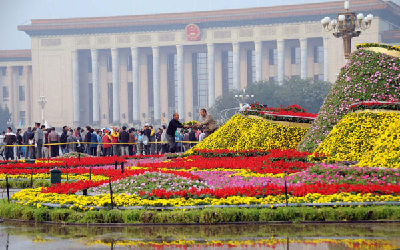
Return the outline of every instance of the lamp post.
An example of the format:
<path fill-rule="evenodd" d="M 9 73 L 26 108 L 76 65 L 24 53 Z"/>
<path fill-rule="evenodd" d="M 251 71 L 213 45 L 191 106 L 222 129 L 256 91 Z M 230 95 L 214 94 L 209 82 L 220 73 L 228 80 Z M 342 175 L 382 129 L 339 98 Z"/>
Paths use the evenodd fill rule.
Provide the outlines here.
<path fill-rule="evenodd" d="M 350 59 L 351 49 L 351 40 L 353 37 L 357 37 L 361 34 L 361 30 L 365 30 L 371 27 L 371 24 L 373 17 L 372 13 L 365 16 L 361 13 L 357 14 L 357 15 L 353 12 L 349 12 L 349 0 L 344 0 L 344 6 L 345 12 L 339 13 L 337 19 L 332 19 L 332 20 L 328 17 L 323 18 L 321 21 L 323 28 L 327 31 L 333 31 L 333 35 L 337 38 L 343 37 L 344 54 L 346 59 Z"/>
<path fill-rule="evenodd" d="M 244 103 L 251 98 L 254 98 L 254 95 L 250 95 L 245 93 L 245 89 L 242 90 L 243 93 L 241 94 L 237 94 L 233 97 L 238 100 L 240 108 L 244 107 L 243 106 L 243 102 Z"/>
<path fill-rule="evenodd" d="M 44 120 L 44 109 L 47 102 L 47 98 L 44 96 L 40 96 L 38 100 L 38 102 L 41 107 L 41 118 L 43 125 L 45 121 Z"/>

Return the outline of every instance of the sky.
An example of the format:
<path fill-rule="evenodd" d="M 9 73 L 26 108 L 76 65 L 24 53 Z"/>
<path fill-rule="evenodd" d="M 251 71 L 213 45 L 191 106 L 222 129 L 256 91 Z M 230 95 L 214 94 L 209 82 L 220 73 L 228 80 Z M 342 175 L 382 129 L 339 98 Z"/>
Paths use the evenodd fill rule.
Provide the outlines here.
<path fill-rule="evenodd" d="M 0 41 L 0 50 L 9 49 L 30 49 L 30 37 L 24 32 L 16 30 L 18 25 L 29 24 L 31 19 L 64 18 L 83 17 L 108 16 L 146 14 L 194 11 L 202 11 L 224 9 L 229 9 L 270 6 L 299 4 L 317 2 L 327 2 L 333 0 L 0 0 Z M 393 0 L 399 4 L 400 0 Z"/>

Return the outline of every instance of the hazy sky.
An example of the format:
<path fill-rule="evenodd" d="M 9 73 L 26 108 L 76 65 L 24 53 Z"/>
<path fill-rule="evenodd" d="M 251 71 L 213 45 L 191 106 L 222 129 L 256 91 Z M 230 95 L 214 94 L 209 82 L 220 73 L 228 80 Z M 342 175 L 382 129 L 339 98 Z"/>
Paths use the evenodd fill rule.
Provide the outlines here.
<path fill-rule="evenodd" d="M 17 26 L 23 24 L 29 24 L 31 19 L 61 18 L 80 17 L 105 16 L 146 14 L 176 12 L 214 10 L 221 9 L 255 7 L 262 6 L 285 5 L 318 2 L 326 2 L 329 0 L 0 0 L 0 49 L 30 49 L 30 40 L 26 33 L 17 30 Z M 398 2 L 399 0 L 393 0 Z"/>

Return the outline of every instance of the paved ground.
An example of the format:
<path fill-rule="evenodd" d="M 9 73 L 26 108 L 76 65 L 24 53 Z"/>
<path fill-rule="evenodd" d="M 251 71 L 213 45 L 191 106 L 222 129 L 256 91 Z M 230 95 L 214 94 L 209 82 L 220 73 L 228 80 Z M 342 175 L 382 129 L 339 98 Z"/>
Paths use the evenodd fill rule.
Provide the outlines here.
<path fill-rule="evenodd" d="M 3 189 L 0 189 L 0 198 L 2 199 L 7 198 L 7 193 L 5 188 L 1 188 Z M 17 192 L 18 192 L 23 189 L 10 189 L 10 196 Z"/>

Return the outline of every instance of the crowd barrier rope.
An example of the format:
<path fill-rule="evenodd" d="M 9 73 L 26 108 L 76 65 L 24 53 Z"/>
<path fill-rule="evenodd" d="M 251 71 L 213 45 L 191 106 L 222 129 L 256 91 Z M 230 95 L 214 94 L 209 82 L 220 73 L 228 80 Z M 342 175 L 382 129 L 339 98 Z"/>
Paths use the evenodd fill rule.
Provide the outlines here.
<path fill-rule="evenodd" d="M 44 146 L 52 146 L 61 145 L 80 144 L 93 144 L 100 145 L 98 144 L 105 145 L 103 144 L 110 145 L 134 145 L 141 144 L 137 142 L 129 143 L 111 143 L 105 142 L 107 143 L 101 142 L 68 142 L 66 143 L 48 143 L 41 145 Z M 35 145 L 33 144 L 30 144 L 26 145 L 3 145 L 6 147 L 35 147 Z M 196 144 L 200 142 L 198 141 L 176 141 L 176 143 L 192 144 Z M 166 144 L 169 142 L 165 141 L 160 141 L 158 142 L 148 142 L 147 145 L 150 144 Z M 145 145 L 147 144 L 142 143 Z"/>

